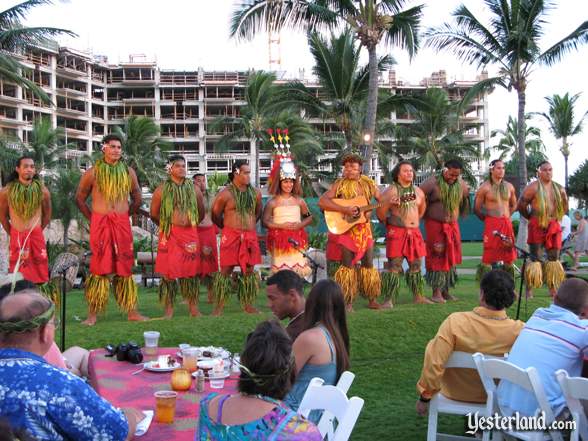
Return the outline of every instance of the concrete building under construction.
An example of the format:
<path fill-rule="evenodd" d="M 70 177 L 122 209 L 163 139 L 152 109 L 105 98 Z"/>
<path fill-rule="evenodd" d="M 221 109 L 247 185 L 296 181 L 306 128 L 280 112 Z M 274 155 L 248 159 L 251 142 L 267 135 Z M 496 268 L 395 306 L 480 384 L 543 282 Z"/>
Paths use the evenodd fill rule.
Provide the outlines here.
<path fill-rule="evenodd" d="M 46 105 L 29 92 L 4 79 L 0 79 L 0 133 L 28 141 L 34 120 L 42 116 L 51 118 L 53 126 L 64 129 L 67 143 L 76 147 L 67 153 L 73 156 L 98 150 L 102 136 L 131 115 L 151 117 L 160 126 L 162 137 L 173 144 L 173 152 L 185 155 L 189 175 L 198 172 L 206 174 L 228 172 L 235 159 L 253 160 L 252 143 L 247 139 L 236 139 L 229 151 L 220 153 L 214 147 L 219 138 L 232 130 L 230 125 L 218 130 L 212 127 L 213 121 L 219 117 L 239 117 L 244 101 L 247 72 L 229 72 L 196 70 L 188 71 L 166 70 L 140 56 L 130 56 L 129 61 L 114 65 L 108 63 L 106 58 L 56 46 L 30 48 L 18 56 L 20 62 L 29 68 L 28 78 L 42 88 L 52 99 L 54 106 Z M 424 90 L 429 87 L 443 87 L 448 93 L 451 100 L 459 100 L 476 81 L 448 81 L 444 71 L 437 72 L 417 85 L 406 84 L 396 79 L 396 72 L 390 71 L 380 81 L 380 87 L 395 93 L 409 94 Z M 465 131 L 466 140 L 478 143 L 484 151 L 489 147 L 488 112 L 486 96 L 472 103 L 460 119 L 460 125 Z M 259 153 L 259 182 L 264 185 L 271 167 L 271 153 L 266 150 Z M 316 119 L 311 121 L 318 131 L 326 134 L 338 132 L 338 127 L 331 121 Z M 411 115 L 391 112 L 390 121 L 400 124 L 411 124 Z M 383 173 L 375 156 L 372 161 L 375 181 L 382 183 Z M 305 78 L 298 78 L 321 97 L 321 89 L 317 83 Z M 335 156 L 336 150 L 326 147 L 325 156 Z M 389 139 L 382 142 L 393 142 Z"/>

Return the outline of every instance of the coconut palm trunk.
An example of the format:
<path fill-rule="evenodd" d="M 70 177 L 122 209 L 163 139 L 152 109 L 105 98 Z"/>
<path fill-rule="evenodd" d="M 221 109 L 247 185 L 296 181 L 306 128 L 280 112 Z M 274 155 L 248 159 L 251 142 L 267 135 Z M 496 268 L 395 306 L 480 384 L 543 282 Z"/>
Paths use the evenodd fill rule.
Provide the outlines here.
<path fill-rule="evenodd" d="M 253 166 L 254 172 L 254 178 L 253 182 L 255 188 L 259 188 L 259 182 L 260 184 L 259 175 L 259 153 L 255 136 L 253 136 L 250 140 L 250 146 L 253 157 L 254 167 Z"/>
<path fill-rule="evenodd" d="M 563 145 L 562 143 L 561 151 L 564 157 L 565 179 L 565 187 L 566 193 L 568 190 L 568 166 L 569 150 L 569 146 L 567 141 L 567 137 L 564 136 L 562 139 Z"/>
<path fill-rule="evenodd" d="M 366 144 L 366 163 L 364 163 L 364 171 L 369 174 L 372 170 L 372 162 L 373 146 L 377 112 L 378 90 L 379 71 L 378 66 L 378 60 L 376 52 L 376 45 L 368 47 L 369 61 L 369 82 L 366 114 L 364 128 L 364 141 Z"/>
<path fill-rule="evenodd" d="M 525 142 L 526 127 L 525 118 L 526 94 L 525 86 L 524 86 L 517 90 L 518 98 L 518 153 L 519 185 L 519 195 L 521 195 L 528 182 Z"/>

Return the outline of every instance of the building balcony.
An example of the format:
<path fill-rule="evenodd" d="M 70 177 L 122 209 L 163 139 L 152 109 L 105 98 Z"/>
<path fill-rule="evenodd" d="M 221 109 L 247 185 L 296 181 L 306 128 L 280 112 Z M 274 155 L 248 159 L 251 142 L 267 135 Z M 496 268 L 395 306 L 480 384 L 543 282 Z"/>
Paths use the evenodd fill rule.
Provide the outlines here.
<path fill-rule="evenodd" d="M 65 76 L 78 78 L 83 77 L 88 77 L 88 73 L 86 69 L 82 70 L 75 69 L 58 64 L 56 72 L 60 75 L 65 75 Z"/>
<path fill-rule="evenodd" d="M 132 97 L 130 98 L 125 98 L 121 101 L 125 104 L 138 104 L 143 103 L 148 104 L 152 104 L 156 101 L 154 97 Z"/>
<path fill-rule="evenodd" d="M 85 110 L 78 110 L 69 108 L 57 107 L 56 112 L 60 114 L 65 114 L 77 117 L 77 118 L 84 117 L 85 120 L 87 116 L 87 114 Z"/>
<path fill-rule="evenodd" d="M 86 97 L 87 95 L 87 91 L 80 90 L 61 87 L 56 89 L 56 93 L 62 96 L 66 96 L 67 97 L 71 96 L 82 97 Z"/>

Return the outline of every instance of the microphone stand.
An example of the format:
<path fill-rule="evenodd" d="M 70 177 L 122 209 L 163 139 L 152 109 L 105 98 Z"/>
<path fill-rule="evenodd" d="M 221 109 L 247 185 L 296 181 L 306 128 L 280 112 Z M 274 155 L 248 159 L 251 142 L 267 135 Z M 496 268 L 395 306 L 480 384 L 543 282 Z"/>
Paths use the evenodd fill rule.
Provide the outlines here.
<path fill-rule="evenodd" d="M 69 267 L 62 270 L 61 273 L 61 309 L 60 313 L 61 317 L 61 322 L 60 326 L 61 330 L 60 340 L 61 352 L 63 353 L 65 350 L 65 336 L 66 314 L 66 272 Z"/>
<path fill-rule="evenodd" d="M 532 253 L 524 249 L 517 246 L 517 245 L 513 244 L 513 246 L 519 253 L 523 259 L 523 263 L 521 267 L 521 274 L 518 299 L 516 317 L 515 319 L 518 320 L 520 315 L 521 302 L 522 296 L 523 286 L 525 282 L 525 276 L 527 261 L 530 258 L 533 262 L 538 260 L 536 256 Z"/>
<path fill-rule="evenodd" d="M 66 321 L 66 299 L 67 283 L 66 274 L 67 270 L 73 266 L 80 263 L 76 258 L 76 261 L 70 262 L 63 267 L 58 269 L 57 272 L 61 274 L 61 301 L 60 314 L 61 318 L 60 329 L 60 348 L 62 352 L 65 351 L 65 343 Z"/>
<path fill-rule="evenodd" d="M 311 266 L 312 274 L 312 285 L 316 284 L 317 278 L 317 272 L 319 268 L 324 270 L 324 267 L 317 262 L 303 249 L 298 245 L 293 244 L 295 243 L 290 242 L 296 250 L 302 254 L 309 262 Z"/>

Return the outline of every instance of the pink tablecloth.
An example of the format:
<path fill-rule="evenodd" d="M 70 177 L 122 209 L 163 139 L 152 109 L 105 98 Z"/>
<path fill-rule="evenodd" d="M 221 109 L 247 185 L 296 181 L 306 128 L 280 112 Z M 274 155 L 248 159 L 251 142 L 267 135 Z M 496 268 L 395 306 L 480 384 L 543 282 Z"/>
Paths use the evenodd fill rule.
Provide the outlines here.
<path fill-rule="evenodd" d="M 115 358 L 105 356 L 105 350 L 93 350 L 89 358 L 89 373 L 91 384 L 99 394 L 117 407 L 132 407 L 142 410 L 155 410 L 155 403 L 154 392 L 161 390 L 171 390 L 170 380 L 172 373 L 160 373 L 150 372 L 145 370 L 135 375 L 129 375 L 142 367 L 126 362 L 118 362 Z M 163 424 L 153 421 L 147 433 L 139 439 L 143 441 L 158 440 L 194 441 L 199 413 L 199 403 L 202 397 L 213 391 L 217 391 L 221 393 L 232 393 L 236 391 L 237 382 L 235 378 L 226 379 L 224 389 L 211 390 L 208 381 L 205 382 L 205 393 L 196 393 L 194 389 L 194 381 L 190 390 L 186 392 L 178 392 L 176 407 L 175 420 L 173 424 Z M 175 355 L 177 348 L 160 348 L 158 354 L 164 354 Z"/>

